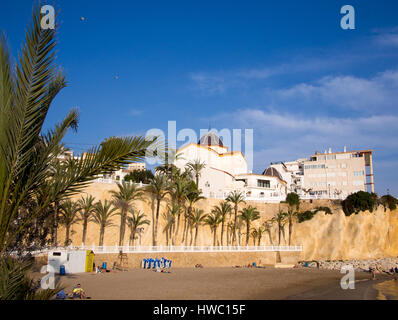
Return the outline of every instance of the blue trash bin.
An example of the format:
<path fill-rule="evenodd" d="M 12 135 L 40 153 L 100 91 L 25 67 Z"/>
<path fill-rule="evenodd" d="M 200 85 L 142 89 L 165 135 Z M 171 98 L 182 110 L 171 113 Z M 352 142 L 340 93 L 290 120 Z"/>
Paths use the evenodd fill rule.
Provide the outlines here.
<path fill-rule="evenodd" d="M 105 262 L 103 262 L 102 267 L 102 269 L 106 270 L 107 268 L 107 263 Z"/>
<path fill-rule="evenodd" d="M 65 267 L 64 265 L 60 265 L 60 275 L 65 275 L 66 274 Z"/>

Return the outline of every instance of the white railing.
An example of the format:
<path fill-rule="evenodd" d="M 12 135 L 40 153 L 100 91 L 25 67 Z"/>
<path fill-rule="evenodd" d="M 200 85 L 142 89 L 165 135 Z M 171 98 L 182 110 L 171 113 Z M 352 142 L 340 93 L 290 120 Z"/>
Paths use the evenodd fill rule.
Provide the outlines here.
<path fill-rule="evenodd" d="M 32 254 L 37 255 L 48 253 L 49 251 L 60 250 L 91 250 L 95 253 L 118 253 L 121 251 L 124 253 L 136 253 L 167 252 L 268 252 L 285 251 L 298 252 L 302 251 L 302 245 L 288 246 L 275 246 L 271 245 L 251 246 L 161 246 L 116 246 L 86 246 L 71 246 L 66 247 L 52 247 L 33 252 Z"/>
<path fill-rule="evenodd" d="M 97 178 L 92 181 L 98 183 L 102 183 L 115 184 L 120 183 L 123 181 L 110 178 Z M 128 182 L 131 184 L 136 184 L 140 186 L 141 187 L 146 186 L 148 185 L 141 182 L 137 183 L 130 181 Z"/>
<path fill-rule="evenodd" d="M 347 195 L 339 195 L 341 196 L 335 195 L 300 195 L 300 199 L 303 200 L 344 200 L 346 196 Z"/>

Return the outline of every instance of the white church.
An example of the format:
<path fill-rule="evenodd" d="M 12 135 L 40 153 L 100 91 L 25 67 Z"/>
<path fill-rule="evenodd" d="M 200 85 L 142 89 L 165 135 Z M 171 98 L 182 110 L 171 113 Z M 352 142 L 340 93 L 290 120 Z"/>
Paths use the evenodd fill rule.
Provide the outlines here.
<path fill-rule="evenodd" d="M 211 131 L 200 138 L 199 143 L 191 143 L 177 150 L 177 159 L 174 163 L 177 167 L 183 169 L 187 163 L 197 160 L 205 164 L 205 168 L 201 172 L 199 183 L 199 187 L 205 197 L 214 198 L 226 198 L 231 191 L 238 190 L 244 193 L 247 200 L 257 200 L 267 202 L 278 202 L 286 200 L 287 188 L 287 184 L 279 173 L 277 169 L 271 167 L 265 170 L 263 174 L 255 174 L 248 172 L 247 162 L 241 151 L 228 151 L 228 148 L 224 146 L 222 140 Z"/>

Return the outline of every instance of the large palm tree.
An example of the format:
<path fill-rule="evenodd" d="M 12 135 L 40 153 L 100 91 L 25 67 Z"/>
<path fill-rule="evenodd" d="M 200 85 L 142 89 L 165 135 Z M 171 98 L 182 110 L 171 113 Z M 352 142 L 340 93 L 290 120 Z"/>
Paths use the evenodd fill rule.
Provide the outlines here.
<path fill-rule="evenodd" d="M 139 230 L 139 228 L 145 225 L 149 225 L 150 221 L 147 219 L 145 214 L 140 212 L 140 211 L 135 212 L 134 210 L 130 209 L 129 211 L 132 215 L 127 217 L 127 223 L 130 229 L 130 237 L 129 244 L 130 246 L 134 246 L 135 238 L 136 234 Z M 141 239 L 140 241 L 140 246 L 141 244 Z M 141 234 L 140 232 L 140 236 L 141 238 Z"/>
<path fill-rule="evenodd" d="M 72 109 L 61 122 L 57 123 L 54 128 L 46 131 L 43 125 L 53 100 L 66 85 L 65 76 L 58 69 L 55 63 L 56 29 L 43 29 L 40 25 L 40 6 L 36 6 L 33 12 L 33 20 L 26 33 L 26 39 L 16 65 L 12 62 L 4 35 L 0 40 L 0 255 L 11 249 L 9 246 L 32 219 L 46 211 L 48 206 L 56 201 L 78 193 L 100 174 L 114 170 L 132 161 L 141 161 L 145 158 L 147 150 L 157 142 L 157 138 L 146 139 L 142 137 L 108 138 L 100 145 L 89 149 L 84 158 L 64 160 L 70 163 L 59 172 L 52 173 L 51 167 L 61 152 L 62 140 L 68 131 L 77 128 L 79 114 L 76 109 Z M 24 216 L 24 218 L 17 221 L 19 211 L 30 199 L 37 199 L 37 209 Z M 36 197 L 42 187 L 51 181 L 52 189 L 45 197 Z"/>
<path fill-rule="evenodd" d="M 194 246 L 197 246 L 197 239 L 198 235 L 199 227 L 204 224 L 207 216 L 208 215 L 204 214 L 204 210 L 195 208 L 192 213 L 191 218 L 192 227 L 195 228 L 195 235 L 194 242 Z"/>
<path fill-rule="evenodd" d="M 213 234 L 213 246 L 216 246 L 217 233 L 217 229 L 219 225 L 221 222 L 221 218 L 219 214 L 220 213 L 212 212 L 210 214 L 209 213 L 205 219 L 205 222 L 210 228 Z"/>
<path fill-rule="evenodd" d="M 240 216 L 243 222 L 244 221 L 246 225 L 246 245 L 248 245 L 250 236 L 250 226 L 253 221 L 260 219 L 260 214 L 258 210 L 254 207 L 250 205 L 249 206 L 245 208 L 240 211 L 241 215 Z"/>
<path fill-rule="evenodd" d="M 41 18 L 40 5 L 36 5 L 32 14 L 32 23 L 27 29 L 24 43 L 18 60 L 14 62 L 10 55 L 5 36 L 0 36 L 0 253 L 2 257 L 15 250 L 21 251 L 22 234 L 26 232 L 27 226 L 38 217 L 56 216 L 58 210 L 47 210 L 50 206 L 77 194 L 99 175 L 119 169 L 130 162 L 143 161 L 151 148 L 160 151 L 165 147 L 157 137 L 150 138 L 138 137 L 113 137 L 106 139 L 98 146 L 91 147 L 80 159 L 62 159 L 60 170 L 52 170 L 59 157 L 65 148 L 61 141 L 69 131 L 77 129 L 79 113 L 74 108 L 59 122 L 52 128 L 46 131 L 44 124 L 54 98 L 66 85 L 65 76 L 55 63 L 55 52 L 57 27 L 53 29 L 43 29 L 40 25 Z M 24 279 L 18 281 L 22 288 Z M 33 207 L 29 205 L 32 201 L 36 202 Z M 53 218 L 55 227 L 58 220 Z M 35 207 L 35 210 L 24 210 Z M 46 188 L 49 192 L 41 192 Z M 12 275 L 14 269 L 9 269 Z M 4 280 L 0 274 L 0 281 Z"/>
<path fill-rule="evenodd" d="M 113 207 L 111 202 L 107 200 L 103 201 L 105 202 L 98 201 L 94 206 L 94 212 L 90 219 L 93 222 L 99 225 L 100 229 L 99 240 L 99 247 L 103 246 L 104 241 L 105 229 L 108 227 L 113 226 L 113 224 L 110 220 L 111 217 L 114 216 L 115 212 L 118 208 Z"/>
<path fill-rule="evenodd" d="M 205 163 L 200 161 L 200 159 L 196 159 L 187 163 L 187 167 L 191 170 L 195 177 L 196 184 L 199 189 L 199 178 L 201 174 L 201 172 L 206 166 L 206 164 Z"/>
<path fill-rule="evenodd" d="M 224 234 L 224 228 L 226 219 L 228 214 L 232 211 L 232 207 L 231 206 L 227 201 L 222 201 L 218 206 L 214 206 L 212 210 L 220 215 L 221 223 L 221 246 L 223 246 Z"/>
<path fill-rule="evenodd" d="M 158 227 L 160 210 L 161 202 L 169 191 L 169 183 L 166 175 L 162 173 L 157 173 L 153 179 L 150 178 L 149 185 L 144 189 L 151 194 L 156 201 L 156 211 L 155 216 L 152 217 L 153 222 L 152 235 L 152 245 L 157 247 L 157 241 Z"/>
<path fill-rule="evenodd" d="M 65 240 L 65 246 L 69 245 L 70 243 L 70 229 L 78 220 L 79 219 L 77 214 L 79 210 L 79 206 L 78 203 L 69 199 L 64 201 L 63 201 L 60 208 L 60 224 L 65 226 L 65 233 L 66 231 Z"/>
<path fill-rule="evenodd" d="M 86 195 L 86 197 L 82 197 L 78 200 L 79 210 L 81 217 L 81 219 L 83 222 L 82 243 L 85 244 L 86 242 L 86 237 L 87 231 L 88 221 L 91 215 L 94 211 L 94 207 L 95 199 L 92 195 Z"/>
<path fill-rule="evenodd" d="M 112 202 L 113 206 L 119 210 L 118 214 L 120 215 L 120 223 L 119 242 L 119 246 L 122 246 L 124 241 L 127 218 L 128 211 L 134 208 L 132 203 L 137 200 L 143 200 L 144 193 L 142 189 L 136 184 L 123 181 L 121 184 L 117 184 L 118 188 L 118 191 L 113 190 L 109 192 L 112 196 Z"/>
<path fill-rule="evenodd" d="M 237 226 L 238 212 L 238 208 L 239 204 L 244 203 L 245 203 L 244 199 L 245 199 L 244 193 L 240 191 L 236 190 L 235 190 L 231 192 L 226 199 L 226 201 L 231 202 L 234 206 L 234 225 L 232 243 L 235 244 L 236 242 L 236 234 Z"/>

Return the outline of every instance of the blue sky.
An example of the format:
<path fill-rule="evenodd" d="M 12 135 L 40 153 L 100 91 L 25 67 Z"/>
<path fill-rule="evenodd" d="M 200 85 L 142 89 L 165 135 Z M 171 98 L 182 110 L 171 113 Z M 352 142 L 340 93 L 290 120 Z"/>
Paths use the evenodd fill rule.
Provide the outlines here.
<path fill-rule="evenodd" d="M 288 160 L 309 156 L 316 150 L 323 151 L 331 147 L 333 151 L 341 151 L 345 145 L 349 150 L 374 148 L 375 183 L 377 193 L 385 195 L 387 187 L 393 195 L 398 196 L 398 131 L 397 127 L 398 75 L 398 1 L 368 1 L 364 0 L 328 1 L 132 1 L 47 1 L 61 11 L 57 19 L 60 26 L 58 32 L 57 63 L 62 66 L 68 78 L 68 86 L 57 96 L 46 125 L 51 126 L 62 118 L 70 108 L 78 106 L 81 112 L 79 132 L 69 134 L 64 141 L 77 152 L 110 136 L 143 134 L 150 128 L 166 129 L 168 120 L 177 121 L 177 129 L 191 128 L 197 131 L 208 128 L 209 122 L 213 128 L 252 128 L 254 132 L 254 172 L 262 172 L 271 161 Z M 3 1 L 0 16 L 0 29 L 6 32 L 10 48 L 15 56 L 20 49 L 26 25 L 30 20 L 33 1 Z M 340 8 L 346 4 L 354 5 L 356 13 L 356 30 L 344 30 L 340 28 Z"/>

